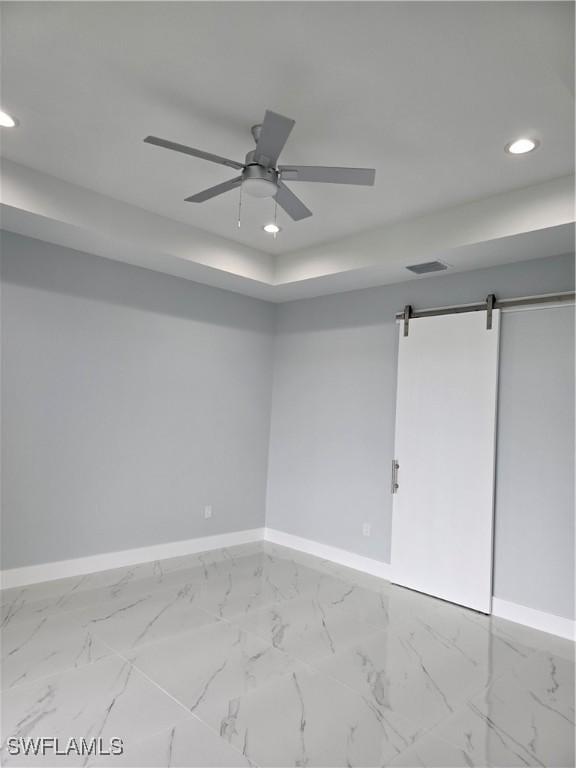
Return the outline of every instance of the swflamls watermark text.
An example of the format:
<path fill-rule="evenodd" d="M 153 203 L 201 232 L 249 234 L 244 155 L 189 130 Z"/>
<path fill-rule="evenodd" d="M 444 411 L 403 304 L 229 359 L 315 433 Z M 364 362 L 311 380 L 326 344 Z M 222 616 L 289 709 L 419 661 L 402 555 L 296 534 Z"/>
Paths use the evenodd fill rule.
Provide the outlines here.
<path fill-rule="evenodd" d="M 123 754 L 124 748 L 122 739 L 115 737 L 105 740 L 101 738 L 74 738 L 62 739 L 58 737 L 36 737 L 22 738 L 12 737 L 7 740 L 8 751 L 10 755 L 41 756 L 52 754 L 60 756 L 78 755 L 83 756 L 100 756 L 119 755 Z"/>

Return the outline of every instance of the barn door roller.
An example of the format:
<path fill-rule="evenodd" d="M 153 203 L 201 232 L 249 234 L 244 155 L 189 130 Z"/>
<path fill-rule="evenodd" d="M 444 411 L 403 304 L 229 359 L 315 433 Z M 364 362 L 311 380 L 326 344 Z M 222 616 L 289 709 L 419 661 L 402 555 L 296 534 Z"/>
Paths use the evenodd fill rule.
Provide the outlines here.
<path fill-rule="evenodd" d="M 487 310 L 486 326 L 487 330 L 492 330 L 492 314 L 495 307 L 496 302 L 496 298 L 494 294 L 488 294 L 486 301 L 486 312 Z"/>

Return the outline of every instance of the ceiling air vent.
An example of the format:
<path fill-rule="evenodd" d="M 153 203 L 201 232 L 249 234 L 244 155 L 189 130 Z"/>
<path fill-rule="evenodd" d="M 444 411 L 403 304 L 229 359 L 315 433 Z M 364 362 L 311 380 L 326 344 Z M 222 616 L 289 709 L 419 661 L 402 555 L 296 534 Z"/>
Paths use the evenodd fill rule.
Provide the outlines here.
<path fill-rule="evenodd" d="M 447 265 L 439 261 L 433 261 L 407 266 L 406 269 L 418 275 L 436 272 L 445 270 L 448 268 Z"/>

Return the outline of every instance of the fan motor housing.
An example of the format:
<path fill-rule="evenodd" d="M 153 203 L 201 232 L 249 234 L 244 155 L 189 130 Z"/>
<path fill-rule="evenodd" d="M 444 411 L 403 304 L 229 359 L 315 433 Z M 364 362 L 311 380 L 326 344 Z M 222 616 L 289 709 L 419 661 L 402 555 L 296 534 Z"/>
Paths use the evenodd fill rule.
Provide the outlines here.
<path fill-rule="evenodd" d="M 260 198 L 276 196 L 278 188 L 278 172 L 272 168 L 267 168 L 255 163 L 253 163 L 246 166 L 242 174 L 242 189 L 252 196 Z"/>
<path fill-rule="evenodd" d="M 276 184 L 278 180 L 278 172 L 272 168 L 267 168 L 256 163 L 250 163 L 252 164 L 247 164 L 242 174 L 243 181 L 246 181 L 250 179 L 256 179 L 271 182 Z"/>

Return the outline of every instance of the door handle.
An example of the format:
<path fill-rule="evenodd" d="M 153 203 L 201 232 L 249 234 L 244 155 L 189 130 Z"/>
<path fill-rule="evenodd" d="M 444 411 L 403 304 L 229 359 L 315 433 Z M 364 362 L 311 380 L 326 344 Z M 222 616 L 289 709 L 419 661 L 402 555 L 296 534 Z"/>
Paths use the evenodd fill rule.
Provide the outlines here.
<path fill-rule="evenodd" d="M 399 464 L 397 460 L 393 458 L 392 463 L 392 470 L 391 489 L 391 493 L 394 494 L 398 491 L 399 486 L 398 481 L 398 476 Z"/>

